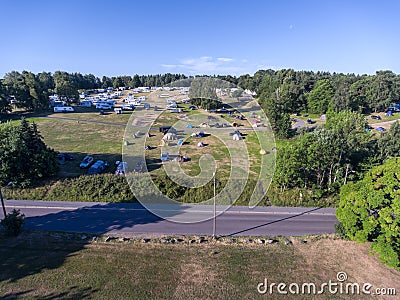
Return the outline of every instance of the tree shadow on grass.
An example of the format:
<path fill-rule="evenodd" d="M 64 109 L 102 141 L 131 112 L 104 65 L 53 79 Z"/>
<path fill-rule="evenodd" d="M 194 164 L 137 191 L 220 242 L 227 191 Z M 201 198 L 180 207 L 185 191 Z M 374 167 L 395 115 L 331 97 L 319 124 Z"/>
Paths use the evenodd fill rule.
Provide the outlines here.
<path fill-rule="evenodd" d="M 15 283 L 30 276 L 38 274 L 46 270 L 54 270 L 62 266 L 68 258 L 76 255 L 91 243 L 93 236 L 104 235 L 119 230 L 129 229 L 142 224 L 155 223 L 162 221 L 163 219 L 154 215 L 137 203 L 109 203 L 99 204 L 81 203 L 78 209 L 68 209 L 53 213 L 48 213 L 48 209 L 43 209 L 43 214 L 36 212 L 36 216 L 27 216 L 25 220 L 25 230 L 17 237 L 10 237 L 0 236 L 0 299 L 14 299 L 25 297 L 24 292 L 30 297 L 43 291 L 34 290 L 20 291 L 15 288 Z M 37 299 L 77 299 L 88 298 L 95 291 L 90 288 L 73 287 L 53 293 L 41 296 Z M 181 213 L 177 210 L 172 210 L 168 213 L 172 216 Z M 36 285 L 36 279 L 25 279 L 29 282 L 34 280 Z M 60 279 L 55 279 L 58 285 Z M 27 283 L 24 279 L 22 286 Z M 53 284 L 49 283 L 49 290 Z M 7 290 L 9 284 L 11 292 Z"/>
<path fill-rule="evenodd" d="M 88 299 L 92 298 L 92 294 L 98 291 L 89 287 L 85 288 L 81 288 L 74 286 L 69 288 L 66 291 L 58 293 L 51 293 L 39 296 L 28 295 L 35 290 L 29 290 L 18 292 L 13 292 L 7 293 L 2 296 L 2 299 L 7 300 L 18 299 L 23 298 L 28 296 L 32 299 L 48 300 L 59 299 L 57 300 L 78 299 Z"/>

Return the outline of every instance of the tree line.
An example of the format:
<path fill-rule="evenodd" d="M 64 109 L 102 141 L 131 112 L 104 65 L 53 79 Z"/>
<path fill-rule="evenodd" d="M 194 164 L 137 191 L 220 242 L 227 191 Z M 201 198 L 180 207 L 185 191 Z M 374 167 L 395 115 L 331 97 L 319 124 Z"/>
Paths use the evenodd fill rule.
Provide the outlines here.
<path fill-rule="evenodd" d="M 363 112 L 372 112 L 384 110 L 394 101 L 400 101 L 400 76 L 390 71 L 379 71 L 374 75 L 362 75 L 322 72 L 304 71 L 296 71 L 292 69 L 272 70 L 258 70 L 253 77 L 247 74 L 239 77 L 229 75 L 223 76 L 209 76 L 230 82 L 244 89 L 248 89 L 256 92 L 262 105 L 268 113 L 276 134 L 283 137 L 288 136 L 289 120 L 287 114 L 300 111 L 322 114 L 330 109 L 336 111 L 348 110 Z M 53 93 L 72 99 L 78 99 L 78 90 L 85 90 L 111 87 L 116 88 L 120 87 L 163 86 L 175 81 L 188 78 L 182 74 L 170 74 L 142 75 L 106 77 L 100 78 L 92 74 L 70 73 L 64 71 L 34 73 L 26 71 L 19 72 L 11 71 L 0 80 L 0 113 L 11 111 L 10 96 L 14 96 L 17 101 L 17 106 L 29 110 L 39 111 L 48 107 L 48 96 Z"/>
<path fill-rule="evenodd" d="M 19 72 L 14 71 L 5 74 L 4 78 L 0 80 L 0 113 L 7 113 L 12 111 L 11 100 L 15 100 L 15 105 L 19 108 L 25 109 L 31 111 L 41 111 L 46 110 L 49 106 L 49 96 L 55 93 L 73 102 L 78 100 L 79 91 L 111 87 L 115 88 L 124 87 L 136 88 L 142 86 L 163 86 L 177 80 L 188 78 L 182 74 L 169 74 L 122 76 L 111 77 L 103 76 L 101 79 L 92 74 L 70 73 L 62 71 L 57 71 L 53 74 L 49 72 L 43 72 L 36 74 L 26 71 Z"/>

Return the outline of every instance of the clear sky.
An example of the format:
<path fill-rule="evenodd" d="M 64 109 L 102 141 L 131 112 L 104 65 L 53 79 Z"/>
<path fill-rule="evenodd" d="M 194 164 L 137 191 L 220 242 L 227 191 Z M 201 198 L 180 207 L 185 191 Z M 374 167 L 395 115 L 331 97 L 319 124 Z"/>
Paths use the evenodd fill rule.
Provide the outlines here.
<path fill-rule="evenodd" d="M 252 74 L 259 69 L 271 69 L 291 68 L 298 70 L 308 70 L 366 74 L 373 74 L 378 70 L 388 69 L 400 74 L 400 1 L 378 0 L 319 1 L 293 0 L 244 0 L 240 1 L 206 0 L 197 1 L 157 0 L 96 1 L 92 0 L 0 0 L 1 15 L 0 20 L 1 35 L 0 50 L 0 76 L 11 70 L 28 70 L 34 72 L 63 70 L 70 72 L 91 73 L 100 76 L 167 73 L 204 74 Z"/>

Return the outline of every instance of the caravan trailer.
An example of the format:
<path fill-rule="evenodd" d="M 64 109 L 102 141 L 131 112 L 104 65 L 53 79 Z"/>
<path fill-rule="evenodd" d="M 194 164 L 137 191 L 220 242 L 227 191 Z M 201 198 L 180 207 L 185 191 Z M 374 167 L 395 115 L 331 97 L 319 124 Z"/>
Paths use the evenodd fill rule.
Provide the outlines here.
<path fill-rule="evenodd" d="M 70 106 L 63 106 L 61 107 L 54 107 L 54 113 L 61 113 L 74 112 L 74 108 Z"/>

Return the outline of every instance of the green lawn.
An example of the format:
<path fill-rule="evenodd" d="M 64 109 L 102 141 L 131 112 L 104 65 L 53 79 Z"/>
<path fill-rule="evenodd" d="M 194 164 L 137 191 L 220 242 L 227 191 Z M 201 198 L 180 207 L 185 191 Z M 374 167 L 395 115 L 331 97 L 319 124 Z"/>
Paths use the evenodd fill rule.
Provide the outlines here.
<path fill-rule="evenodd" d="M 0 297 L 7 299 L 266 299 L 283 299 L 278 293 L 261 295 L 257 291 L 257 285 L 267 277 L 269 283 L 295 283 L 314 282 L 319 285 L 330 280 L 337 283 L 336 276 L 338 272 L 346 272 L 348 276 L 347 282 L 371 283 L 375 287 L 393 287 L 400 291 L 400 272 L 389 269 L 380 263 L 377 257 L 369 254 L 369 246 L 331 238 L 309 237 L 306 243 L 301 243 L 301 238 L 291 238 L 293 244 L 285 245 L 282 238 L 278 238 L 279 242 L 274 244 L 244 243 L 245 238 L 235 238 L 235 242 L 230 244 L 227 237 L 218 242 L 212 242 L 188 244 L 189 239 L 197 237 L 182 237 L 182 242 L 173 244 L 162 244 L 158 238 L 146 244 L 137 239 L 121 242 L 117 240 L 105 243 L 103 238 L 96 242 L 83 241 L 80 235 L 33 232 L 23 234 L 18 238 L 0 238 L 1 271 L 0 276 Z M 353 296 L 331 295 L 327 292 L 317 297 L 320 299 L 372 299 L 361 295 Z M 310 295 L 287 295 L 285 299 L 311 299 Z"/>

